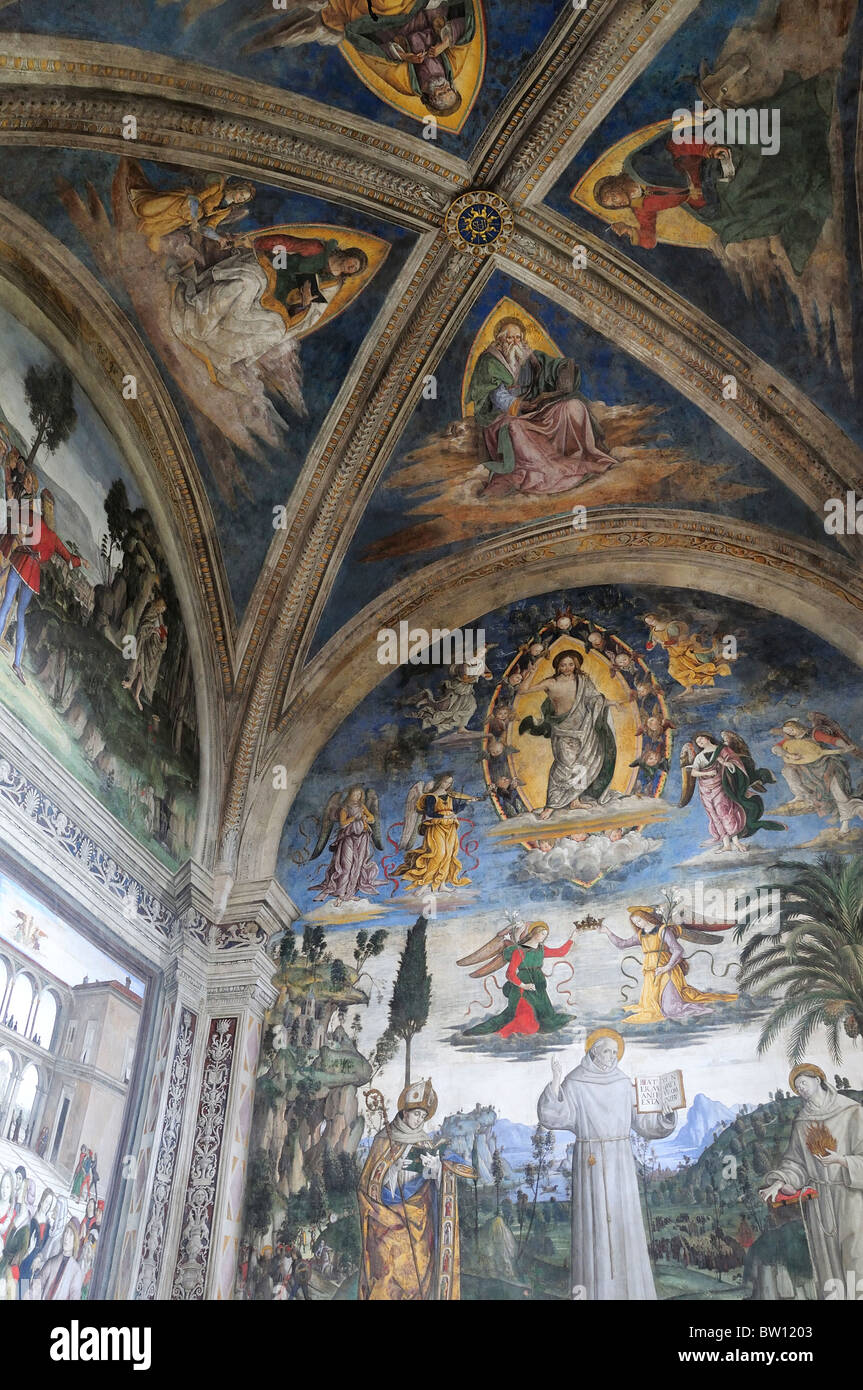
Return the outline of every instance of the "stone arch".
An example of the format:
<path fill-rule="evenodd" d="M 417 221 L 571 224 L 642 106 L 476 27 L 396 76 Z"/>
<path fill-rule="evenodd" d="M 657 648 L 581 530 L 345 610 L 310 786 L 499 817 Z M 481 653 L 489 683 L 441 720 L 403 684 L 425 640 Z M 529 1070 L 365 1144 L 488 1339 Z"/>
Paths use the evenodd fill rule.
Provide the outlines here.
<path fill-rule="evenodd" d="M 38 1035 L 41 1040 L 41 1046 L 50 1051 L 53 1040 L 61 1025 L 62 1002 L 58 991 L 47 984 L 43 984 L 38 995 L 29 1033 L 31 1039 Z"/>
<path fill-rule="evenodd" d="M 130 324 L 88 270 L 56 240 L 13 204 L 0 199 L 0 303 L 47 345 L 69 369 L 113 436 L 152 516 L 177 592 L 191 655 L 198 714 L 200 753 L 197 834 L 192 854 L 204 864 L 213 856 L 206 842 L 206 826 L 219 802 L 220 767 L 209 751 L 223 743 L 225 720 L 224 695 L 229 686 L 233 645 L 232 611 L 211 513 L 189 443 L 165 385 Z M 121 395 L 122 379 L 129 372 L 136 376 L 139 391 L 134 411 Z"/>
<path fill-rule="evenodd" d="M 39 983 L 36 975 L 23 966 L 15 974 L 6 1011 L 17 1026 L 17 1031 L 20 1036 L 25 1036 L 28 1023 L 34 1000 L 39 992 Z"/>

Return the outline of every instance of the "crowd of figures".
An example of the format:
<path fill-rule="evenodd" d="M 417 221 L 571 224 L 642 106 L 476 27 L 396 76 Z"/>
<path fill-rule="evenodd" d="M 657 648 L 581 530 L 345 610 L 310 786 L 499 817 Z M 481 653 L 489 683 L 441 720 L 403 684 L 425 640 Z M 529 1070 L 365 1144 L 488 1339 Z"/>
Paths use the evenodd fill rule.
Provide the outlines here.
<path fill-rule="evenodd" d="M 71 1203 L 82 1196 L 82 1183 L 67 1197 L 46 1186 L 38 1195 L 36 1179 L 29 1177 L 25 1165 L 19 1165 L 13 1170 L 8 1168 L 0 1177 L 0 1300 L 56 1301 L 88 1298 L 105 1202 L 88 1196 L 83 1216 L 77 1218 L 70 1210 Z M 87 1174 L 88 1189 L 93 1176 Z"/>
<path fill-rule="evenodd" d="M 355 1271 L 355 1266 L 345 1254 L 333 1250 L 326 1242 L 322 1233 L 302 1230 L 294 1242 L 277 1242 L 275 1250 L 267 1246 L 258 1252 L 248 1241 L 241 1247 L 237 1296 L 242 1299 L 282 1301 L 312 1301 L 331 1297 L 336 1288 Z"/>

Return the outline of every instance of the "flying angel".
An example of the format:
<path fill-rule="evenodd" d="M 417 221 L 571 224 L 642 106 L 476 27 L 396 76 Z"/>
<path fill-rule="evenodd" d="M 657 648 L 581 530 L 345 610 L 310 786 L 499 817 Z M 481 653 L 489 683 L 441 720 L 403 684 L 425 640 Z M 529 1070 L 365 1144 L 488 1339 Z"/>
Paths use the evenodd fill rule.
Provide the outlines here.
<path fill-rule="evenodd" d="M 458 960 L 457 964 L 464 968 L 475 966 L 470 971 L 471 978 L 486 978 L 505 966 L 506 976 L 502 989 L 508 1004 L 503 1011 L 465 1030 L 465 1036 L 483 1036 L 494 1034 L 504 1037 L 554 1032 L 572 1022 L 571 1016 L 555 1010 L 548 996 L 547 980 L 543 968 L 546 959 L 563 958 L 572 948 L 574 929 L 561 947 L 551 948 L 544 945 L 550 932 L 547 924 L 541 920 L 525 924 L 518 919 L 511 919 L 504 928 L 476 951 Z"/>
<path fill-rule="evenodd" d="M 374 856 L 374 849 L 383 850 L 378 794 L 374 789 L 356 785 L 332 793 L 320 818 L 320 831 L 311 859 L 317 859 L 329 843 L 331 859 L 322 881 L 314 886 L 318 900 L 334 897 L 336 905 L 359 899 L 366 893 L 375 893 L 383 885 Z M 335 826 L 335 835 L 329 840 Z"/>
<path fill-rule="evenodd" d="M 404 855 L 403 861 L 395 870 L 396 875 L 405 880 L 407 891 L 429 887 L 434 892 L 442 891 L 449 892 L 458 887 L 469 886 L 470 879 L 462 875 L 462 867 L 459 857 L 459 822 L 454 804 L 479 801 L 486 798 L 452 792 L 453 774 L 448 771 L 428 781 L 419 781 L 411 787 L 406 798 L 403 825 L 399 846 Z M 414 848 L 419 833 L 422 842 L 419 848 Z"/>

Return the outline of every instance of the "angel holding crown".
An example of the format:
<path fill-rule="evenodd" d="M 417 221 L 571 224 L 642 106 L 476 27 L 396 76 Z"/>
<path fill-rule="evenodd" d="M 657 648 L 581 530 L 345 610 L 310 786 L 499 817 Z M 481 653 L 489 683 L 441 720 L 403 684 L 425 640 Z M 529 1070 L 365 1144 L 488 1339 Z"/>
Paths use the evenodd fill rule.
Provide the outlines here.
<path fill-rule="evenodd" d="M 506 966 L 506 978 L 502 989 L 508 1005 L 502 1012 L 465 1030 L 465 1036 L 481 1036 L 496 1033 L 503 1037 L 515 1035 L 525 1036 L 556 1031 L 572 1021 L 570 1016 L 556 1011 L 550 1000 L 543 966 L 546 959 L 558 959 L 567 955 L 572 947 L 575 926 L 562 946 L 552 948 L 545 945 L 550 930 L 545 922 L 537 921 L 526 924 L 514 920 L 477 950 L 456 962 L 461 967 L 475 966 L 470 978 L 485 978 Z"/>
<path fill-rule="evenodd" d="M 332 793 L 321 816 L 320 831 L 311 859 L 317 859 L 330 842 L 331 859 L 322 881 L 314 886 L 318 902 L 332 896 L 338 906 L 345 902 L 357 900 L 367 893 L 376 893 L 384 881 L 379 877 L 373 847 L 382 850 L 379 800 L 374 788 L 352 787 Z M 335 835 L 329 840 L 335 826 Z"/>

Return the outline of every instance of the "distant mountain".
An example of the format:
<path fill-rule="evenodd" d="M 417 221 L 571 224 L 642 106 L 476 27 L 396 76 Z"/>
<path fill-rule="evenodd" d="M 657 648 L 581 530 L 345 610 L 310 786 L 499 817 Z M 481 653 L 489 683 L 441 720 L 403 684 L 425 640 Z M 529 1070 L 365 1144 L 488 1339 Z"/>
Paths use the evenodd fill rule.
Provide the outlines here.
<path fill-rule="evenodd" d="M 708 1147 L 718 1132 L 735 1119 L 740 1106 L 730 1107 L 698 1092 L 689 1108 L 683 1125 L 668 1139 L 657 1141 L 653 1146 L 657 1156 L 664 1164 L 679 1162 L 688 1156 L 693 1162 Z"/>

